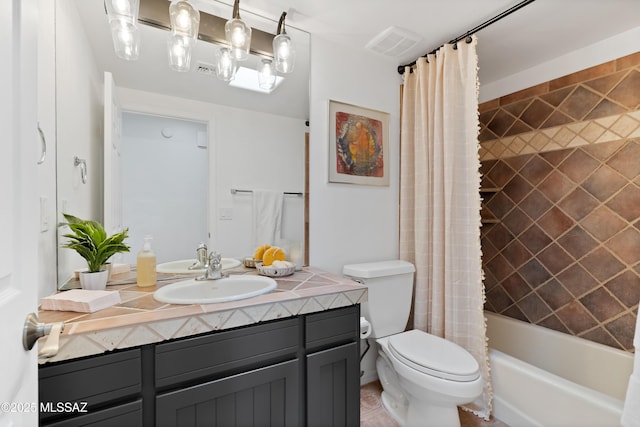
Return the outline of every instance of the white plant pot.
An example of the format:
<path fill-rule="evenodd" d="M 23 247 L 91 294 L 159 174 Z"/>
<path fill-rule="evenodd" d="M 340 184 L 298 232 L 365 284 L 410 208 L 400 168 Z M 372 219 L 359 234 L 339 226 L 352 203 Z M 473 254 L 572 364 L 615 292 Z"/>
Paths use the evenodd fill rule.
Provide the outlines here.
<path fill-rule="evenodd" d="M 81 272 L 79 276 L 80 280 L 81 288 L 89 290 L 105 290 L 108 277 L 108 270 L 102 270 L 98 272 Z"/>

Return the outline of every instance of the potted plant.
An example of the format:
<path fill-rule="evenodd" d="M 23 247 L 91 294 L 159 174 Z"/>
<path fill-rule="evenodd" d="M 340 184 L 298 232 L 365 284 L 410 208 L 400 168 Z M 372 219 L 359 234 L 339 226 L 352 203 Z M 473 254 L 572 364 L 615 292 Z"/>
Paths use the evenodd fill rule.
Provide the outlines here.
<path fill-rule="evenodd" d="M 60 226 L 68 226 L 72 233 L 62 235 L 70 240 L 61 247 L 75 250 L 80 256 L 86 260 L 88 267 L 88 271 L 80 273 L 80 280 L 82 288 L 87 289 L 104 289 L 108 278 L 108 272 L 105 266 L 110 257 L 119 252 L 129 252 L 130 248 L 123 242 L 128 236 L 128 228 L 121 232 L 108 236 L 103 226 L 99 222 L 91 220 L 84 220 L 69 214 L 62 213 L 67 223 L 61 223 Z"/>

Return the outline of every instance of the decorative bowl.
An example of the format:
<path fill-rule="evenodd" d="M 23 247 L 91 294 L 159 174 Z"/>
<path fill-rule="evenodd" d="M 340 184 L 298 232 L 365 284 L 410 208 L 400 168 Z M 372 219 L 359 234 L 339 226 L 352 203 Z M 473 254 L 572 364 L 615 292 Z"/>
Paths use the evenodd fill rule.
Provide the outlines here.
<path fill-rule="evenodd" d="M 256 264 L 260 262 L 261 262 L 261 260 L 257 260 L 251 257 L 245 257 L 243 261 L 245 267 L 250 268 L 256 268 Z"/>
<path fill-rule="evenodd" d="M 285 267 L 264 266 L 261 262 L 256 263 L 256 268 L 259 274 L 266 276 L 273 277 L 280 277 L 292 275 L 295 271 L 296 266 L 294 263 L 286 262 L 287 266 Z"/>

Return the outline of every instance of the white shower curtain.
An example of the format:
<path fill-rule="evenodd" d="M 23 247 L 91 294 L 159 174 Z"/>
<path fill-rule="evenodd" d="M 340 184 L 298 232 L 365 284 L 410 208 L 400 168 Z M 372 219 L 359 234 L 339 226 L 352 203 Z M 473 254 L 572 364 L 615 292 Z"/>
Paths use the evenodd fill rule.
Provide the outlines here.
<path fill-rule="evenodd" d="M 478 95 L 476 41 L 475 35 L 470 43 L 460 42 L 455 50 L 453 45 L 446 45 L 426 59 L 421 57 L 412 71 L 406 68 L 402 102 L 400 236 L 400 257 L 415 264 L 416 268 L 413 315 L 414 327 L 457 343 L 469 351 L 479 363 L 485 382 L 483 394 L 466 408 L 482 418 L 489 419 L 492 398 L 483 308 L 484 294 L 480 239 L 480 188 L 478 128 Z"/>

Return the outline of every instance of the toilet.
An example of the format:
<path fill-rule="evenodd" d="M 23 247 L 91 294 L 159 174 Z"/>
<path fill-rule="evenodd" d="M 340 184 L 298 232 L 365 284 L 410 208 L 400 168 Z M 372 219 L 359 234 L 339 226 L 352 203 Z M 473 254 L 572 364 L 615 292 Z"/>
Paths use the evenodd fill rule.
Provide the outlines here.
<path fill-rule="evenodd" d="M 483 391 L 483 381 L 478 363 L 469 352 L 455 343 L 419 330 L 405 330 L 410 312 L 415 268 L 411 263 L 399 260 L 346 265 L 342 268 L 344 275 L 368 287 L 368 301 L 362 305 L 362 314 L 371 324 L 371 338 L 375 340 L 379 347 L 376 365 L 378 376 L 383 388 L 382 401 L 385 408 L 401 426 L 419 426 L 460 427 L 457 406 L 475 400 Z"/>

